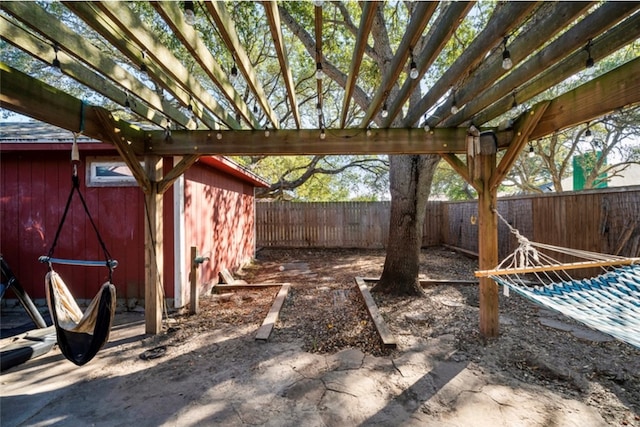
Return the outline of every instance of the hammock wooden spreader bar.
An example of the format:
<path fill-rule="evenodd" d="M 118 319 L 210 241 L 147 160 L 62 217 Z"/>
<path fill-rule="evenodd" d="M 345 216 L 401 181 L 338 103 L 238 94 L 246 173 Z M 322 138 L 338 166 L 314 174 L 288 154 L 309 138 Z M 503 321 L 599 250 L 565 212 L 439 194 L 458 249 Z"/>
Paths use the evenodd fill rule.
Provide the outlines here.
<path fill-rule="evenodd" d="M 569 263 L 533 266 L 517 268 L 501 268 L 489 270 L 482 270 L 474 272 L 476 277 L 486 277 L 504 275 L 508 275 L 534 273 L 554 271 L 560 271 L 587 268 L 616 266 L 629 265 L 640 263 L 640 258 L 626 258 L 622 259 L 619 258 L 615 259 L 596 261 L 586 261 Z"/>
<path fill-rule="evenodd" d="M 52 264 L 50 263 L 67 265 L 84 266 L 107 267 L 113 269 L 118 266 L 118 261 L 113 259 L 96 261 L 92 260 L 79 260 L 56 258 L 48 256 L 40 256 L 38 262 Z"/>

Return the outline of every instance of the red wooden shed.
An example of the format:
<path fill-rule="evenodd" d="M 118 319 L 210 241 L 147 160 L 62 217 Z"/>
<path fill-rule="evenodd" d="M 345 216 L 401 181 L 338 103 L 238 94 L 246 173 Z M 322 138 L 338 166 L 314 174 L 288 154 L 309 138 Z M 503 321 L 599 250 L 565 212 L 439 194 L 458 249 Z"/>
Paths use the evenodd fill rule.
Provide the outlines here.
<path fill-rule="evenodd" d="M 190 247 L 195 246 L 200 254 L 211 258 L 198 269 L 197 281 L 201 295 L 217 282 L 220 269 L 236 269 L 253 258 L 255 251 L 254 188 L 267 185 L 265 181 L 227 158 L 220 156 L 203 156 L 164 194 L 164 295 L 169 307 L 183 307 L 189 300 Z M 74 134 L 39 122 L 0 124 L 0 251 L 29 295 L 38 302 L 44 299 L 44 276 L 48 267 L 38 262 L 39 256 L 47 254 L 52 243 L 72 185 L 70 155 Z M 80 187 L 94 221 L 110 253 L 119 263 L 113 277 L 117 290 L 119 304 L 126 303 L 129 308 L 142 303 L 145 283 L 144 228 L 144 196 L 124 163 L 111 145 L 81 136 L 77 139 L 81 158 L 79 169 Z M 94 260 L 104 259 L 100 246 L 80 201 L 76 194 L 55 250 L 55 257 Z M 91 299 L 107 277 L 107 268 L 55 265 L 56 269 L 63 277 L 77 300 Z M 164 167 L 169 170 L 180 158 L 164 158 Z M 10 304 L 12 295 L 7 293 L 4 301 Z"/>

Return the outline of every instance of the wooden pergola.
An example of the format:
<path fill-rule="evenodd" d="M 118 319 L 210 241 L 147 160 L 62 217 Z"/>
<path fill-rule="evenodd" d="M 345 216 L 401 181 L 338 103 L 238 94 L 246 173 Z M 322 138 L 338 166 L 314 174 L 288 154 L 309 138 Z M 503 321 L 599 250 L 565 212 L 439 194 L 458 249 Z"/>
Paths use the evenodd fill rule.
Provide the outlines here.
<path fill-rule="evenodd" d="M 499 6 L 476 37 L 419 100 L 408 108 L 409 99 L 474 5 L 467 2 L 417 2 L 412 5 L 410 18 L 393 58 L 373 94 L 366 94 L 368 107 L 362 109 L 355 126 L 346 127 L 347 114 L 358 91 L 358 75 L 376 19 L 384 19 L 385 2 L 362 2 L 360 21 L 356 24 L 352 44 L 344 47 L 354 52 L 348 69 L 339 69 L 323 57 L 323 37 L 327 37 L 326 11 L 341 4 L 314 6 L 314 25 L 300 37 L 313 62 L 345 90 L 338 127 L 324 133 L 323 124 L 309 129 L 300 114 L 296 83 L 302 79 L 289 64 L 283 24 L 292 18 L 285 5 L 272 1 L 261 1 L 272 47 L 278 59 L 286 99 L 276 99 L 265 90 L 250 54 L 244 49 L 230 13 L 233 4 L 206 0 L 191 2 L 151 2 L 152 9 L 205 73 L 207 82 L 194 78 L 187 65 L 169 50 L 126 2 L 61 2 L 66 9 L 102 37 L 112 51 L 122 56 L 129 66 L 87 41 L 78 30 L 68 26 L 34 2 L 0 2 L 0 33 L 2 40 L 55 68 L 113 102 L 130 109 L 155 130 L 145 130 L 115 117 L 105 107 L 90 105 L 31 76 L 12 64 L 0 63 L 0 95 L 1 107 L 114 145 L 135 176 L 145 195 L 147 204 L 145 310 L 147 334 L 161 331 L 162 302 L 159 290 L 162 267 L 162 195 L 182 173 L 202 155 L 373 154 L 439 154 L 479 193 L 479 269 L 494 268 L 498 262 L 496 204 L 498 187 L 527 143 L 561 129 L 581 124 L 640 101 L 640 57 L 631 60 L 555 98 L 536 101 L 545 91 L 640 38 L 640 2 L 505 2 Z M 252 110 L 231 82 L 229 75 L 203 42 L 208 32 L 216 31 L 231 55 L 255 102 Z M 480 279 L 480 330 L 485 337 L 498 335 L 498 287 L 490 278 Z M 510 111 L 515 103 L 528 106 L 518 116 L 499 127 L 486 126 Z M 143 82 L 137 68 L 142 67 L 156 86 L 172 96 L 171 102 Z M 162 175 L 162 158 L 182 155 L 182 159 L 169 173 Z M 182 12 L 192 7 L 201 21 L 198 26 L 188 25 Z M 290 119 L 284 121 L 275 105 L 289 104 Z M 417 79 L 408 78 L 408 61 L 418 70 Z M 322 79 L 317 80 L 318 105 L 322 105 Z M 507 55 L 514 66 L 502 66 Z M 399 89 L 390 97 L 391 90 L 400 80 Z M 419 40 L 423 49 L 413 51 Z M 380 116 L 383 105 L 389 115 Z M 144 169 L 138 159 L 145 158 Z"/>

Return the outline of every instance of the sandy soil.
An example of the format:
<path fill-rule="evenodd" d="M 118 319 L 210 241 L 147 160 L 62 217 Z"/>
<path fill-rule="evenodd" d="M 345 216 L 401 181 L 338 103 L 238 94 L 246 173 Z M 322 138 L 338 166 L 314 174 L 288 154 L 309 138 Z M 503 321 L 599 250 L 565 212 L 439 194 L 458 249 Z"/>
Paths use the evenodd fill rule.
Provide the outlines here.
<path fill-rule="evenodd" d="M 456 284 L 455 280 L 472 280 L 476 262 L 446 249 L 424 249 L 420 268 L 424 278 L 448 280 L 452 282 L 426 286 L 426 298 L 396 298 L 374 294 L 375 301 L 399 345 L 396 350 L 383 349 L 353 281 L 355 276 L 378 277 L 385 257 L 383 251 L 329 250 L 261 250 L 255 263 L 237 274 L 248 283 L 292 283 L 292 288 L 268 343 L 257 342 L 253 339 L 279 288 L 248 289 L 223 292 L 202 298 L 199 315 L 172 313 L 159 336 L 144 336 L 142 313 L 120 313 L 109 343 L 88 366 L 78 367 L 64 360 L 57 350 L 1 374 L 0 424 L 4 426 L 33 425 L 178 425 L 307 425 L 330 426 L 358 425 L 511 426 L 640 426 L 640 350 L 598 334 L 533 305 L 518 296 L 501 297 L 501 335 L 487 342 L 478 333 L 478 296 L 475 284 Z"/>

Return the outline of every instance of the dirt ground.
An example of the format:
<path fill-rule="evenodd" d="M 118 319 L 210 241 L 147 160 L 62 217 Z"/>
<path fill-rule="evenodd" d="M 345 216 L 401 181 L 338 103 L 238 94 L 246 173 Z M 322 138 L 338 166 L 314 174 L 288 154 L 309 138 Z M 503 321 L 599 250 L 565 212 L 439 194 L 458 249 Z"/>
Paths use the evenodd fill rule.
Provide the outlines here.
<path fill-rule="evenodd" d="M 145 336 L 143 313 L 119 313 L 109 343 L 88 366 L 78 367 L 64 360 L 57 349 L 1 374 L 0 419 L 1 426 L 87 425 L 106 426 L 184 426 L 207 425 L 306 426 L 397 425 L 454 426 L 640 426 L 640 350 L 591 331 L 570 320 L 540 308 L 516 295 L 500 298 L 500 337 L 486 341 L 478 333 L 478 286 L 457 281 L 472 281 L 476 261 L 442 248 L 423 250 L 420 271 L 424 279 L 441 279 L 443 283 L 425 285 L 426 298 L 396 298 L 372 293 L 381 313 L 398 344 L 396 349 L 383 348 L 353 280 L 355 276 L 374 278 L 381 274 L 384 251 L 340 250 L 285 250 L 265 249 L 259 251 L 256 262 L 236 275 L 248 283 L 291 283 L 291 289 L 268 342 L 253 340 L 280 287 L 224 291 L 202 298 L 198 316 L 171 312 L 161 335 Z"/>

